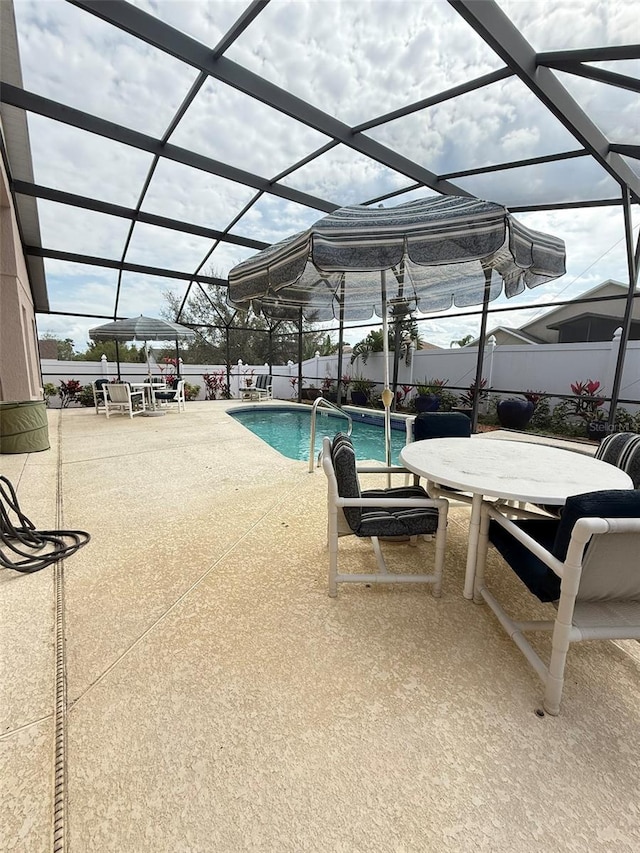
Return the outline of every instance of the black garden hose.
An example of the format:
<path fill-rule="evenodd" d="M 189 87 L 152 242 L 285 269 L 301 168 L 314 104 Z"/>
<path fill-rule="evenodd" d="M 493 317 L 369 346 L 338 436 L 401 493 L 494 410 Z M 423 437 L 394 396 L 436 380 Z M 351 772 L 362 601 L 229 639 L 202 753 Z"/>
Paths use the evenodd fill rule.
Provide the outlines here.
<path fill-rule="evenodd" d="M 33 573 L 73 554 L 90 540 L 90 535 L 86 532 L 74 530 L 38 531 L 30 520 L 21 511 L 14 488 L 7 478 L 0 476 L 0 566 L 24 573 Z M 13 525 L 9 514 L 11 510 L 17 518 L 17 524 Z M 45 554 L 35 554 L 48 546 L 50 546 Z"/>

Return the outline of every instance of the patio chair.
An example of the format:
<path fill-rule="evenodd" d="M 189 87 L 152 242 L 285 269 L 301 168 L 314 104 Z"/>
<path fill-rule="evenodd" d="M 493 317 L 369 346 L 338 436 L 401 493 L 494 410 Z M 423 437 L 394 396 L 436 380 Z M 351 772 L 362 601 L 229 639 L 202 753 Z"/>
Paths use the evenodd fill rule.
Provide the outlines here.
<path fill-rule="evenodd" d="M 272 391 L 272 377 L 267 374 L 257 374 L 254 381 L 254 387 L 258 394 L 260 399 L 272 399 L 273 396 Z"/>
<path fill-rule="evenodd" d="M 433 584 L 433 595 L 440 596 L 444 561 L 448 504 L 445 499 L 431 499 L 421 486 L 409 486 L 361 491 L 357 473 L 402 473 L 406 469 L 381 467 L 356 467 L 355 453 L 351 439 L 346 435 L 339 432 L 332 441 L 327 436 L 323 440 L 322 462 L 328 485 L 329 596 L 336 597 L 338 583 L 352 582 L 377 583 L 410 583 L 421 582 Z M 435 565 L 432 573 L 404 574 L 389 572 L 380 547 L 379 538 L 410 539 L 414 545 L 418 536 L 435 534 Z M 347 535 L 354 535 L 361 538 L 370 538 L 378 565 L 378 573 L 344 573 L 338 571 L 338 538 Z"/>
<path fill-rule="evenodd" d="M 640 489 L 640 434 L 624 432 L 626 433 L 613 433 L 603 439 L 594 457 L 607 462 L 625 471 L 631 477 L 635 489 Z"/>
<path fill-rule="evenodd" d="M 143 390 L 132 390 L 128 383 L 110 383 L 104 386 L 105 396 L 105 412 L 108 419 L 111 412 L 120 412 L 127 415 L 132 419 L 134 415 L 143 414 L 146 410 L 145 395 Z"/>
<path fill-rule="evenodd" d="M 570 643 L 584 640 L 640 638 L 640 492 L 636 490 L 612 490 L 586 493 L 568 498 L 561 519 L 530 518 L 516 521 L 507 518 L 491 504 L 483 504 L 473 601 L 485 600 L 511 638 L 521 650 L 544 684 L 543 708 L 551 715 L 559 714 L 567 653 Z M 504 559 L 530 591 L 542 601 L 552 603 L 557 612 L 555 620 L 516 621 L 510 617 L 487 587 L 484 574 L 488 542 L 495 546 Z M 524 635 L 530 631 L 552 631 L 552 645 L 549 664 L 545 663 Z"/>
<path fill-rule="evenodd" d="M 406 422 L 406 443 L 423 440 L 452 437 L 471 438 L 471 421 L 465 414 L 458 412 L 423 412 L 412 418 L 408 418 Z M 432 483 L 427 483 L 427 491 L 433 498 L 443 495 L 470 503 L 472 498 L 448 487 L 437 487 Z M 413 479 L 414 485 L 419 485 L 419 477 L 414 474 Z M 408 474 L 404 481 L 408 484 Z"/>
<path fill-rule="evenodd" d="M 596 452 L 594 458 L 599 459 L 615 466 L 628 473 L 632 480 L 635 489 L 640 489 L 640 434 L 630 433 L 612 433 L 603 439 Z M 564 512 L 562 507 L 540 504 L 534 505 L 553 516 L 558 517 Z"/>
<path fill-rule="evenodd" d="M 92 385 L 93 394 L 95 410 L 96 414 L 99 414 L 100 407 L 105 407 L 105 394 L 104 387 L 109 384 L 109 379 L 98 379 L 93 382 Z"/>
<path fill-rule="evenodd" d="M 184 388 L 185 380 L 177 380 L 175 387 L 158 390 L 152 387 L 152 394 L 154 405 L 163 408 L 169 407 L 175 405 L 179 413 L 186 409 L 186 404 Z"/>

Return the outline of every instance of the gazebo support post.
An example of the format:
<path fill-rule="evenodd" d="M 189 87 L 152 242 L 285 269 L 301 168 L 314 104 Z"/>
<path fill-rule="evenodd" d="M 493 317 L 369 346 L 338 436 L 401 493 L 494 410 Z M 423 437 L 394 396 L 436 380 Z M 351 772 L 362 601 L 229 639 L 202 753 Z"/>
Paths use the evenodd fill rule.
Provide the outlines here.
<path fill-rule="evenodd" d="M 488 308 L 491 284 L 491 277 L 492 273 L 491 269 L 484 269 L 485 280 L 482 309 L 480 333 L 478 345 L 475 386 L 475 392 L 473 397 L 472 416 L 472 432 L 476 434 L 478 426 L 478 416 L 480 397 L 480 391 L 482 378 L 486 331 L 488 316 Z"/>
<path fill-rule="evenodd" d="M 629 278 L 629 288 L 625 305 L 625 310 L 622 325 L 622 333 L 617 355 L 616 367 L 614 376 L 607 427 L 608 432 L 613 431 L 615 420 L 615 414 L 619 397 L 625 358 L 630 332 L 634 303 L 634 293 L 638 277 L 638 254 L 640 254 L 640 236 L 639 236 L 635 254 L 633 247 L 633 235 L 630 194 L 628 187 L 622 187 L 622 196 Z"/>

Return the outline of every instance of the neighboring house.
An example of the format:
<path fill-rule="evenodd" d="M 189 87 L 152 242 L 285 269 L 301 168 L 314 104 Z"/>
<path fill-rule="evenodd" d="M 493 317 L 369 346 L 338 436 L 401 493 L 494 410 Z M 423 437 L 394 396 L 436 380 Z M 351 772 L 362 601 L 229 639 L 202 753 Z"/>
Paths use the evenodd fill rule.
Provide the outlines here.
<path fill-rule="evenodd" d="M 574 303 L 560 306 L 545 313 L 517 328 L 498 326 L 487 332 L 487 338 L 494 335 L 498 345 L 529 345 L 553 343 L 595 342 L 611 340 L 616 329 L 622 325 L 625 308 L 625 299 L 619 299 L 610 301 L 597 301 L 584 304 Z M 579 299 L 614 296 L 625 297 L 628 291 L 628 286 L 613 280 L 608 280 L 580 295 Z M 634 301 L 633 317 L 630 330 L 630 340 L 640 340 L 640 297 Z M 466 345 L 477 346 L 477 339 Z"/>

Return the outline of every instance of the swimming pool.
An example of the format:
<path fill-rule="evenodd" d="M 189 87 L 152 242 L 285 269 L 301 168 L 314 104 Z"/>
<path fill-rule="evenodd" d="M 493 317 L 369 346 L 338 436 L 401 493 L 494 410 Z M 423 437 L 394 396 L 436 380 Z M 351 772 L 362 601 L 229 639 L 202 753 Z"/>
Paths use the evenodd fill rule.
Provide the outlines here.
<path fill-rule="evenodd" d="M 287 458 L 305 461 L 309 459 L 310 427 L 311 408 L 287 406 L 253 406 L 231 410 L 227 413 Z M 352 438 L 358 460 L 368 459 L 384 462 L 385 456 L 383 418 L 382 414 L 359 415 L 350 411 L 353 419 Z M 334 437 L 335 433 L 347 430 L 348 419 L 319 408 L 317 412 L 315 456 L 321 448 L 323 435 Z M 392 464 L 399 464 L 398 455 L 405 442 L 405 425 L 402 419 L 392 419 L 391 447 L 392 453 Z"/>

